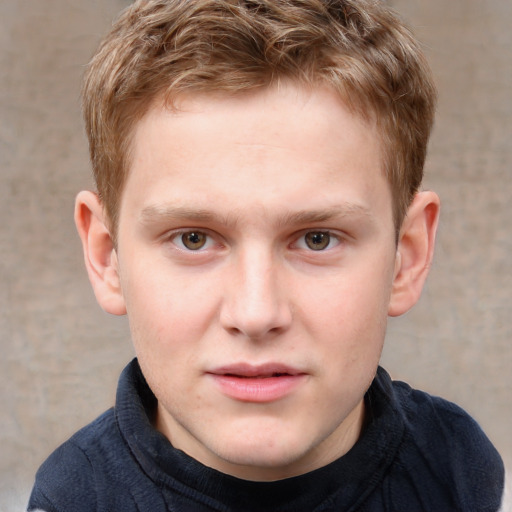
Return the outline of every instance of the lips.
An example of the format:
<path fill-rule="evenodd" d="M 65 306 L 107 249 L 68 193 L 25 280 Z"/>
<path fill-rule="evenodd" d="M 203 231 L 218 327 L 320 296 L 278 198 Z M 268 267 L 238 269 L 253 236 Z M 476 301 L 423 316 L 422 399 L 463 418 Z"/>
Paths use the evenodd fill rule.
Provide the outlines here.
<path fill-rule="evenodd" d="M 273 402 L 285 398 L 294 392 L 306 378 L 306 373 L 289 366 L 277 363 L 273 363 L 256 366 L 242 363 L 218 368 L 208 373 L 222 393 L 230 398 L 240 401 L 258 403 Z"/>

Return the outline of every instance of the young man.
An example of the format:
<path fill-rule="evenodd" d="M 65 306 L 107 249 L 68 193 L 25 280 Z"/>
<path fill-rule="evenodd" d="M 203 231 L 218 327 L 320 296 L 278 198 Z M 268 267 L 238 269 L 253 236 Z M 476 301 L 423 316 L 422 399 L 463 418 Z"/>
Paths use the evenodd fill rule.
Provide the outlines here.
<path fill-rule="evenodd" d="M 83 244 L 86 266 L 99 304 L 111 314 L 128 315 L 136 356 L 120 377 L 116 406 L 63 444 L 39 470 L 28 508 L 50 511 L 392 511 L 494 511 L 499 509 L 503 487 L 502 460 L 475 422 L 456 406 L 394 381 L 378 366 L 388 317 L 401 315 L 416 303 L 431 264 L 440 201 L 433 192 L 419 190 L 435 104 L 435 91 L 429 70 L 415 40 L 383 3 L 357 0 L 140 0 L 122 15 L 90 64 L 83 93 L 85 117 L 98 193 L 82 192 L 77 196 L 75 218 Z"/>

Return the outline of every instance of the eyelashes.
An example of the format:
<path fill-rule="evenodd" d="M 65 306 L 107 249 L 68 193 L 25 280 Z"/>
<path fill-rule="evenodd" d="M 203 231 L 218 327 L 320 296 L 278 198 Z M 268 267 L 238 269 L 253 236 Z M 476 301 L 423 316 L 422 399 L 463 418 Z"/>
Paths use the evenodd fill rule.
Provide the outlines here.
<path fill-rule="evenodd" d="M 183 250 L 198 251 L 206 249 L 213 245 L 213 241 L 211 237 L 207 234 L 201 231 L 197 231 L 189 231 L 176 234 L 172 239 L 175 244 Z"/>
<path fill-rule="evenodd" d="M 304 249 L 308 249 L 312 251 L 323 251 L 331 249 L 338 245 L 340 241 L 339 237 L 328 231 L 308 231 L 300 237 L 297 240 L 295 244 L 298 248 Z"/>
<path fill-rule="evenodd" d="M 317 252 L 327 251 L 337 246 L 341 243 L 341 237 L 338 235 L 328 230 L 310 230 L 300 234 L 289 247 L 303 250 Z M 172 234 L 169 239 L 177 248 L 185 252 L 201 252 L 213 248 L 217 243 L 212 235 L 204 231 L 192 229 L 191 230 L 179 231 Z"/>

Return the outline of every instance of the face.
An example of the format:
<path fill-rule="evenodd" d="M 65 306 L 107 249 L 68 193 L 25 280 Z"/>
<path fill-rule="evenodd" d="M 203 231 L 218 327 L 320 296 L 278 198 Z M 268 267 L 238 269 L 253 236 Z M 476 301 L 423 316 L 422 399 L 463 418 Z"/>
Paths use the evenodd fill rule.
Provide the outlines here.
<path fill-rule="evenodd" d="M 133 157 L 122 200 L 118 231 L 117 263 L 122 293 L 140 366 L 158 400 L 157 427 L 179 448 L 210 467 L 247 479 L 270 480 L 301 474 L 326 464 L 349 450 L 359 436 L 364 416 L 363 396 L 374 376 L 382 348 L 396 262 L 391 193 L 383 172 L 377 128 L 350 112 L 331 90 L 320 88 L 307 92 L 291 85 L 236 97 L 193 96 L 181 100 L 178 113 L 156 106 L 137 124 L 133 142 Z"/>

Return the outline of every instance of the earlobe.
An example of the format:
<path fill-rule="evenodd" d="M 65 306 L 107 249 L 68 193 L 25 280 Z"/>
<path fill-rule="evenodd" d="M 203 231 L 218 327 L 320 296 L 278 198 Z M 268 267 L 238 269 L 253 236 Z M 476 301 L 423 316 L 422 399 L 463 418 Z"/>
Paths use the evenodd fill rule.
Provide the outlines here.
<path fill-rule="evenodd" d="M 403 314 L 413 307 L 419 298 L 433 259 L 435 240 L 439 217 L 440 205 L 439 197 L 433 192 L 426 191 L 417 193 L 407 212 L 401 228 L 397 251 L 396 267 L 388 313 L 391 316 L 398 316 Z"/>
<path fill-rule="evenodd" d="M 126 313 L 126 309 L 119 278 L 117 256 L 105 217 L 102 205 L 96 194 L 88 191 L 83 191 L 78 194 L 75 203 L 75 223 L 82 243 L 86 268 L 97 300 L 100 305 L 106 312 L 116 315 L 122 315 Z"/>

